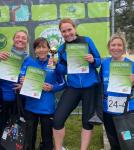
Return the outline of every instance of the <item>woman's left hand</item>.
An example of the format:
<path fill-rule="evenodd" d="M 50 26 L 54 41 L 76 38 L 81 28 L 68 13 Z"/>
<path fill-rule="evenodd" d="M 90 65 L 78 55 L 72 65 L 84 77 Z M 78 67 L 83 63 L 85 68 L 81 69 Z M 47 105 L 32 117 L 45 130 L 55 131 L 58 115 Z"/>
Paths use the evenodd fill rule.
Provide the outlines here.
<path fill-rule="evenodd" d="M 94 63 L 94 58 L 92 54 L 89 54 L 83 58 L 86 60 L 90 63 Z"/>
<path fill-rule="evenodd" d="M 49 57 L 48 65 L 56 65 L 57 64 L 57 60 L 53 57 L 51 57 L 50 59 Z"/>
<path fill-rule="evenodd" d="M 22 88 L 22 84 L 18 84 L 20 83 L 16 84 L 18 83 L 14 84 L 14 88 L 12 89 L 16 90 L 20 90 Z"/>
<path fill-rule="evenodd" d="M 43 90 L 48 92 L 52 90 L 53 86 L 52 85 L 48 83 L 44 83 L 43 88 Z"/>

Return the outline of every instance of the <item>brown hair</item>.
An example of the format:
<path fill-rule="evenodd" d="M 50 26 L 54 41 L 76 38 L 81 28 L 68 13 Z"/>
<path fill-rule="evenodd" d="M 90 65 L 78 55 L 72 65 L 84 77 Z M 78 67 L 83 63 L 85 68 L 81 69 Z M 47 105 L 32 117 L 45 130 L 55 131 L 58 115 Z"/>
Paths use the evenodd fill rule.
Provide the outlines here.
<path fill-rule="evenodd" d="M 47 46 L 50 50 L 50 46 L 47 40 L 48 39 L 42 38 L 44 37 L 40 37 L 36 39 L 35 40 L 33 44 L 33 48 L 36 49 L 36 47 L 41 45 L 41 46 L 45 44 L 47 44 Z"/>
<path fill-rule="evenodd" d="M 61 31 L 61 25 L 64 23 L 70 23 L 75 29 L 76 27 L 76 26 L 72 19 L 68 18 L 66 18 L 62 19 L 59 23 L 59 28 Z"/>
<path fill-rule="evenodd" d="M 107 46 L 109 49 L 110 44 L 114 39 L 118 39 L 122 40 L 123 46 L 125 51 L 127 47 L 127 46 L 125 37 L 123 33 L 115 33 L 117 34 L 113 34 L 108 42 Z"/>

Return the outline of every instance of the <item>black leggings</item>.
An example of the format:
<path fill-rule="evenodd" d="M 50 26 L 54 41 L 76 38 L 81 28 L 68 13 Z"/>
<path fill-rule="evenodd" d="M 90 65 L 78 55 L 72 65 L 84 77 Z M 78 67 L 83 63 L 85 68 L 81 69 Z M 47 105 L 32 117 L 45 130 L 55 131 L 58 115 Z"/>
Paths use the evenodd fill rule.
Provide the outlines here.
<path fill-rule="evenodd" d="M 25 147 L 24 150 L 35 150 L 35 146 L 37 131 L 38 122 L 40 121 L 41 127 L 41 136 L 42 138 L 40 150 L 53 150 L 53 146 L 52 131 L 53 115 L 54 114 L 49 115 L 39 114 L 35 114 L 31 112 L 27 111 L 25 112 L 26 124 L 27 124 L 26 127 L 25 143 Z"/>
<path fill-rule="evenodd" d="M 83 128 L 87 130 L 91 130 L 93 129 L 93 125 L 89 123 L 89 119 L 94 113 L 94 106 L 95 94 L 95 90 L 96 86 L 94 84 L 94 86 L 87 88 L 78 88 L 80 89 L 72 88 L 68 88 L 64 91 L 58 104 L 56 112 L 54 116 L 54 123 L 53 127 L 58 130 L 62 129 L 66 120 L 70 114 L 78 105 L 81 100 L 82 102 L 82 122 Z"/>
<path fill-rule="evenodd" d="M 111 149 L 112 150 L 121 150 L 118 139 L 117 134 L 113 120 L 113 115 L 111 114 L 105 113 L 103 114 L 104 124 L 105 128 L 108 139 L 110 143 Z"/>

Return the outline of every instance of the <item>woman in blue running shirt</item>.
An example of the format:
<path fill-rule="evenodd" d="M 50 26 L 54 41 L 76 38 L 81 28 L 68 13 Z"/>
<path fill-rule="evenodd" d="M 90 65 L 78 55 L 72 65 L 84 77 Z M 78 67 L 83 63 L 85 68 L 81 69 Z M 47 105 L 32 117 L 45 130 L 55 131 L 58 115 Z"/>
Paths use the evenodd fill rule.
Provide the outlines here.
<path fill-rule="evenodd" d="M 95 97 L 96 86 L 99 82 L 98 74 L 96 70 L 100 65 L 101 61 L 99 53 L 95 45 L 92 40 L 88 37 L 81 36 L 77 35 L 75 23 L 70 19 L 68 18 L 60 21 L 59 26 L 59 28 L 63 37 L 65 41 L 65 43 L 59 47 L 58 51 L 59 59 L 57 66 L 58 71 L 64 75 L 67 75 L 67 87 L 62 95 L 57 107 L 56 112 L 54 118 L 54 130 L 55 150 L 61 150 L 62 148 L 63 141 L 65 134 L 65 129 L 64 124 L 66 120 L 70 114 L 78 105 L 81 100 L 82 102 L 82 121 L 81 142 L 81 146 L 80 150 L 87 150 L 90 142 L 93 126 L 93 124 L 89 122 L 90 117 L 94 114 L 93 113 Z M 83 50 L 83 51 L 86 50 L 87 52 L 83 58 L 83 60 L 86 60 L 89 71 L 85 73 L 72 73 L 72 74 L 67 72 L 68 65 L 67 58 L 68 51 L 67 50 L 67 46 L 71 46 L 69 45 L 74 44 L 77 46 L 77 53 L 78 53 Z M 82 49 L 83 46 L 86 46 L 86 48 Z"/>
<path fill-rule="evenodd" d="M 52 128 L 53 118 L 53 116 L 55 112 L 56 103 L 55 92 L 62 90 L 64 88 L 65 84 L 63 77 L 58 73 L 56 68 L 52 69 L 48 68 L 49 60 L 50 56 L 48 54 L 50 48 L 49 44 L 45 38 L 41 37 L 35 40 L 33 44 L 33 48 L 35 52 L 36 58 L 34 59 L 30 57 L 26 58 L 22 66 L 20 75 L 21 79 L 21 83 L 22 82 L 26 73 L 28 67 L 30 66 L 41 69 L 46 72 L 46 77 L 44 77 L 44 81 L 43 90 L 40 99 L 38 99 L 31 97 L 25 96 L 25 107 L 24 105 L 25 112 L 25 116 L 27 127 L 26 126 L 25 146 L 25 150 L 35 150 L 35 146 L 37 131 L 37 127 L 39 122 L 40 122 L 41 128 L 41 145 L 40 150 L 53 150 Z"/>
<path fill-rule="evenodd" d="M 126 48 L 126 42 L 124 37 L 120 34 L 114 34 L 110 39 L 108 43 L 108 47 L 111 57 L 107 57 L 102 61 L 101 70 L 100 74 L 102 79 L 104 92 L 104 97 L 103 101 L 104 113 L 103 112 L 104 125 L 106 130 L 107 136 L 109 140 L 111 146 L 111 150 L 120 150 L 120 147 L 115 128 L 113 120 L 113 116 L 123 113 L 124 109 L 124 104 L 126 101 L 129 94 L 125 93 L 121 93 L 116 91 L 114 92 L 108 90 L 109 81 L 110 73 L 110 64 L 113 62 L 128 62 L 132 63 L 132 69 L 131 71 L 133 75 L 134 73 L 134 63 L 129 60 L 128 58 L 124 57 L 125 52 Z M 134 81 L 134 77 L 132 74 L 132 81 Z M 130 75 L 129 79 L 131 77 Z M 128 109 L 129 111 L 129 108 Z"/>

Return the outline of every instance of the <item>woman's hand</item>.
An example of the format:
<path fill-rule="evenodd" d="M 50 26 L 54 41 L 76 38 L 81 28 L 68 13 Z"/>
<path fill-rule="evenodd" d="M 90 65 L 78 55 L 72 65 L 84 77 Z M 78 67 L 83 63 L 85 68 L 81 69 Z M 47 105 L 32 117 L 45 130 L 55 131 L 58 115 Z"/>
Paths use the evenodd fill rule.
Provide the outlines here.
<path fill-rule="evenodd" d="M 58 64 L 57 63 L 57 61 L 54 57 L 50 57 L 48 63 L 49 66 L 54 65 Z"/>
<path fill-rule="evenodd" d="M 83 58 L 86 60 L 90 63 L 94 63 L 94 58 L 92 54 L 89 54 Z"/>
<path fill-rule="evenodd" d="M 14 84 L 14 88 L 12 89 L 16 90 L 20 90 L 22 88 L 22 84 L 16 83 L 18 84 Z"/>
<path fill-rule="evenodd" d="M 9 56 L 9 54 L 10 53 L 6 52 L 2 51 L 4 52 L 0 52 L 0 60 L 7 60 Z"/>
<path fill-rule="evenodd" d="M 22 87 L 25 77 L 26 76 L 22 76 L 19 81 L 19 83 L 14 84 L 14 88 L 12 89 L 16 90 L 20 90 Z"/>
<path fill-rule="evenodd" d="M 52 85 L 48 83 L 44 83 L 43 88 L 43 90 L 48 92 L 52 90 L 53 86 Z"/>
<path fill-rule="evenodd" d="M 25 76 L 22 76 L 19 81 L 21 85 L 22 83 L 23 85 L 24 79 L 25 81 Z"/>

